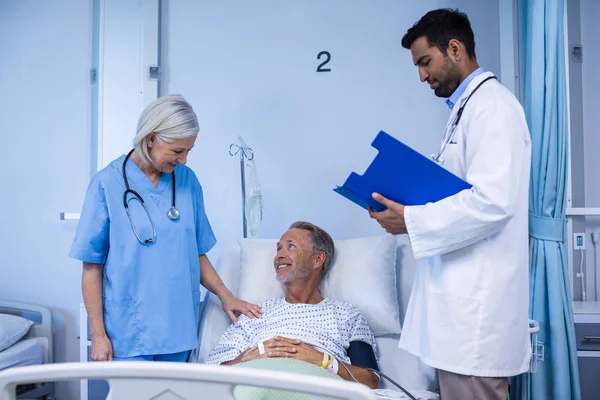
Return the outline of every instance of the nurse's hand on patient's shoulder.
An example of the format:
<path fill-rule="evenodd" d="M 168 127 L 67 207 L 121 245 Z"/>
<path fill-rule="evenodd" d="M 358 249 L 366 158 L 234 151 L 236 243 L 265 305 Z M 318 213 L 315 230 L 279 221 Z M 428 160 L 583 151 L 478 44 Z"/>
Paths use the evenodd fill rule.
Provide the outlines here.
<path fill-rule="evenodd" d="M 256 305 L 242 300 L 230 294 L 228 294 L 221 299 L 222 304 L 224 312 L 227 314 L 234 323 L 238 323 L 235 313 L 238 312 L 243 314 L 250 318 L 261 318 L 262 314 L 262 310 Z"/>
<path fill-rule="evenodd" d="M 395 235 L 407 233 L 404 215 L 405 206 L 396 202 L 392 201 L 377 193 L 373 193 L 373 198 L 379 203 L 385 206 L 386 210 L 379 212 L 374 211 L 373 209 L 369 208 L 369 215 L 379 223 L 387 232 Z"/>
<path fill-rule="evenodd" d="M 91 352 L 91 357 L 93 361 L 112 361 L 113 355 L 113 351 L 112 344 L 110 340 L 106 334 L 101 335 L 92 335 Z"/>

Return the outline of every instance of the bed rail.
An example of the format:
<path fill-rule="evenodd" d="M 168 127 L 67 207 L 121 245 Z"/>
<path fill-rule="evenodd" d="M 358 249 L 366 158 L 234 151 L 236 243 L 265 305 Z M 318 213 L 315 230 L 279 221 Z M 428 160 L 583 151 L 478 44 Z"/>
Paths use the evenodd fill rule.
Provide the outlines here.
<path fill-rule="evenodd" d="M 15 391 L 16 385 L 42 381 L 59 381 L 83 379 L 104 379 L 109 382 L 110 390 L 107 400 L 144 400 L 165 398 L 174 399 L 202 398 L 221 399 L 232 398 L 233 390 L 236 385 L 241 385 L 291 391 L 342 399 L 355 400 L 375 400 L 377 396 L 367 387 L 357 383 L 310 376 L 293 373 L 273 371 L 268 372 L 252 369 L 202 364 L 151 362 L 133 362 L 60 363 L 51 365 L 19 367 L 0 372 L 0 398 L 7 400 L 16 400 Z"/>

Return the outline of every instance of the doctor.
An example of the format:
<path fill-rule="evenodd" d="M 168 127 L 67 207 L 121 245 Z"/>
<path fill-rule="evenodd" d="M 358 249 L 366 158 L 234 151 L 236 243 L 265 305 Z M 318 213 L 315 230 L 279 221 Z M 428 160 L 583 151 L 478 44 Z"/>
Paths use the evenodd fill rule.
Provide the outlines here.
<path fill-rule="evenodd" d="M 528 328 L 528 206 L 531 142 L 523 110 L 517 99 L 488 72 L 479 67 L 475 55 L 474 36 L 467 16 L 457 11 L 441 9 L 427 13 L 403 37 L 402 46 L 410 50 L 421 80 L 428 83 L 436 96 L 444 98 L 451 111 L 440 149 L 433 159 L 471 184 L 472 188 L 437 202 L 419 206 L 403 206 L 374 193 L 373 197 L 388 208 L 382 212 L 369 212 L 388 233 L 408 235 L 415 257 L 422 261 L 416 275 L 399 346 L 421 358 L 423 362 L 437 369 L 442 400 L 507 399 L 509 377 L 527 372 L 531 355 Z"/>
<path fill-rule="evenodd" d="M 182 96 L 163 96 L 147 106 L 139 118 L 133 151 L 119 157 L 95 175 L 89 184 L 75 237 L 69 255 L 83 262 L 82 290 L 89 321 L 92 342 L 91 357 L 93 361 L 136 360 L 186 362 L 190 351 L 198 346 L 197 328 L 199 320 L 200 284 L 218 296 L 226 313 L 235 322 L 235 312 L 241 312 L 252 318 L 260 316 L 261 311 L 257 306 L 235 298 L 219 278 L 206 254 L 217 243 L 204 209 L 203 190 L 194 172 L 184 165 L 196 139 L 199 128 L 197 118 L 190 104 Z"/>

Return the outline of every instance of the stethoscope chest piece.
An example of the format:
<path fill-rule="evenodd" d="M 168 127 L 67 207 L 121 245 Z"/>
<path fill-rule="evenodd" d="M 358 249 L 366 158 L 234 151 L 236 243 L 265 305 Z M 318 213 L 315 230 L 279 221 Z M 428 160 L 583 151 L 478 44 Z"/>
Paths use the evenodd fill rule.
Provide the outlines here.
<path fill-rule="evenodd" d="M 167 214 L 168 216 L 171 220 L 175 220 L 179 219 L 179 212 L 173 205 L 169 210 Z"/>
<path fill-rule="evenodd" d="M 122 167 L 122 171 L 124 182 L 126 189 L 123 195 L 123 203 L 134 234 L 140 243 L 145 244 L 155 243 L 157 235 L 155 226 L 150 215 L 147 207 L 142 197 L 135 191 L 130 188 L 126 172 L 126 164 L 130 156 L 134 150 L 131 150 L 125 158 Z M 130 195 L 141 203 L 152 227 L 152 237 L 148 239 L 141 239 L 136 229 L 131 216 L 128 203 L 128 195 Z M 171 174 L 172 178 L 172 205 L 167 214 L 168 218 L 174 221 L 179 219 L 180 215 L 179 211 L 175 208 L 176 192 L 176 185 L 175 174 L 174 170 Z"/>

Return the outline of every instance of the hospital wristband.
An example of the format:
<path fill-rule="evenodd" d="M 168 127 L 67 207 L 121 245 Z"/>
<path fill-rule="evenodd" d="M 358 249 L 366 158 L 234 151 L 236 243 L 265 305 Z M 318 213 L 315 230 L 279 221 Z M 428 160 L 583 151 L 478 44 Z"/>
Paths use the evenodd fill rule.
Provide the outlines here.
<path fill-rule="evenodd" d="M 337 360 L 338 359 L 332 358 L 331 357 L 329 365 L 326 367 L 326 371 L 335 374 L 337 374 L 339 370 L 339 364 Z"/>
<path fill-rule="evenodd" d="M 321 366 L 321 368 L 325 368 L 325 366 L 329 358 L 329 356 L 325 351 L 323 354 L 323 360 Z"/>
<path fill-rule="evenodd" d="M 259 341 L 257 345 L 259 352 L 260 355 L 263 355 L 265 352 L 264 342 L 263 341 Z"/>
<path fill-rule="evenodd" d="M 333 359 L 334 358 L 330 358 L 329 354 L 325 353 L 324 353 L 323 357 L 323 361 L 321 366 L 320 367 L 324 369 L 325 369 L 329 366 Z"/>

